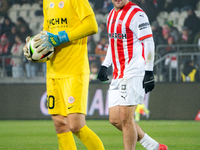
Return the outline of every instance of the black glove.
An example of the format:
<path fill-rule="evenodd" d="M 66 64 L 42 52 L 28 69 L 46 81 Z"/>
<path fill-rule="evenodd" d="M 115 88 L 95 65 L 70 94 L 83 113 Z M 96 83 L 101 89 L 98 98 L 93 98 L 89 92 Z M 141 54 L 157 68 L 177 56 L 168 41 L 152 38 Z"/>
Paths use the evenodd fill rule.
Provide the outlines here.
<path fill-rule="evenodd" d="M 104 66 L 101 66 L 100 70 L 97 77 L 100 81 L 105 81 L 109 80 L 107 76 L 107 72 L 108 68 Z"/>
<path fill-rule="evenodd" d="M 154 71 L 145 71 L 145 75 L 143 81 L 143 88 L 145 89 L 145 93 L 147 93 L 153 90 L 155 85 L 154 77 L 153 72 Z"/>

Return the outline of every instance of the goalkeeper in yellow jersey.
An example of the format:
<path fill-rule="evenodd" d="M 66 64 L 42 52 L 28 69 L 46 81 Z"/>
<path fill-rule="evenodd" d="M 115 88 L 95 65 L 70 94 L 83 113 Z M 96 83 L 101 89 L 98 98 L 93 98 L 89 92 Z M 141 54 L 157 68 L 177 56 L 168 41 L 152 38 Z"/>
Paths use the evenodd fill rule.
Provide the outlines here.
<path fill-rule="evenodd" d="M 90 6 L 88 0 L 43 0 L 43 8 L 44 20 L 43 31 L 37 35 L 44 41 L 38 46 L 43 48 L 42 54 L 48 53 L 48 49 L 55 48 L 53 57 L 46 62 L 47 66 L 46 84 L 47 90 L 48 112 L 52 115 L 52 119 L 54 123 L 58 139 L 59 147 L 60 150 L 77 150 L 72 132 L 81 140 L 88 150 L 104 150 L 104 147 L 99 137 L 91 130 L 87 126 L 85 120 L 89 81 L 89 65 L 87 53 L 87 36 L 97 33 L 98 27 L 93 10 Z M 28 52 L 27 46 L 23 47 L 24 53 L 28 60 L 32 60 Z M 27 42 L 30 40 L 27 37 Z"/>

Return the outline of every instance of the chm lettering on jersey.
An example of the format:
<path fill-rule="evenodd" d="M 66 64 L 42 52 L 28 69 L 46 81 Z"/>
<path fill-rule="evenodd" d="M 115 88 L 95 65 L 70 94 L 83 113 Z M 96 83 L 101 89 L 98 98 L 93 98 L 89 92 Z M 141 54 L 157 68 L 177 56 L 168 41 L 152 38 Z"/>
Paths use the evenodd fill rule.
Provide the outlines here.
<path fill-rule="evenodd" d="M 127 35 L 126 34 L 116 33 L 109 33 L 109 38 L 123 39 L 127 39 Z"/>
<path fill-rule="evenodd" d="M 67 18 L 53 18 L 47 21 L 49 25 L 49 26 L 56 25 L 60 25 L 67 24 Z"/>

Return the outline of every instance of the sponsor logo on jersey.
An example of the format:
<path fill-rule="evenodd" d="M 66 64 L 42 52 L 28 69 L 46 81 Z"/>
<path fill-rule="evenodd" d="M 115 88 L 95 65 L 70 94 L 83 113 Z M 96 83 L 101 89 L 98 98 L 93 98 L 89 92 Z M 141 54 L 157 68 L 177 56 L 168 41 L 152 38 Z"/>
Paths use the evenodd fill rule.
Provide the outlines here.
<path fill-rule="evenodd" d="M 141 17 L 145 17 L 143 15 L 139 15 Z"/>
<path fill-rule="evenodd" d="M 49 6 L 49 8 L 54 8 L 55 3 L 51 2 Z"/>
<path fill-rule="evenodd" d="M 125 101 L 126 99 L 126 97 L 121 95 L 121 96 Z"/>
<path fill-rule="evenodd" d="M 64 6 L 64 2 L 62 0 L 61 2 L 59 2 L 58 6 L 60 6 L 58 7 L 62 9 Z"/>
<path fill-rule="evenodd" d="M 111 23 L 112 24 L 114 24 L 116 21 L 116 19 L 113 19 Z M 108 22 L 109 25 L 110 21 L 110 19 Z"/>
<path fill-rule="evenodd" d="M 47 21 L 49 25 L 49 26 L 56 25 L 67 25 L 67 18 L 55 18 L 51 19 Z"/>
<path fill-rule="evenodd" d="M 126 34 L 116 33 L 109 33 L 109 38 L 112 38 L 110 39 L 114 38 L 117 39 L 115 38 L 120 39 L 127 39 L 127 35 Z"/>
<path fill-rule="evenodd" d="M 72 109 L 70 108 L 74 107 L 74 104 L 73 106 L 68 107 L 68 109 Z"/>
<path fill-rule="evenodd" d="M 150 25 L 149 22 L 144 22 L 146 23 L 139 24 L 138 28 L 140 29 L 138 30 L 142 30 L 147 28 L 151 26 Z"/>

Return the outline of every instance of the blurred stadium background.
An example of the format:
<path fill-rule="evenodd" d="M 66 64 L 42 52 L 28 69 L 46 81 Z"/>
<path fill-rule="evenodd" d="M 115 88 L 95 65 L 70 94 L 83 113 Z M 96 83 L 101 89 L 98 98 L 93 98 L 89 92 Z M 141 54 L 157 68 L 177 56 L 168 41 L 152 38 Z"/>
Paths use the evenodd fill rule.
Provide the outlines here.
<path fill-rule="evenodd" d="M 26 61 L 22 53 L 17 56 L 11 54 L 9 49 L 5 55 L 1 49 L 3 41 L 5 38 L 4 33 L 9 38 L 9 35 L 14 36 L 10 29 L 14 26 L 21 31 L 24 26 L 26 26 L 28 30 L 24 34 L 29 34 L 34 35 L 41 31 L 43 23 L 42 0 L 14 0 L 6 1 L 2 0 L 2 4 L 6 2 L 9 4 L 4 15 L 0 13 L 1 32 L 0 55 L 0 87 L 1 97 L 0 99 L 2 108 L 0 111 L 0 119 L 45 119 L 50 117 L 46 114 L 45 97 L 45 63 L 33 63 Z M 150 114 L 149 119 L 171 119 L 194 120 L 200 110 L 200 104 L 199 100 L 200 96 L 198 91 L 199 87 L 200 77 L 199 67 L 200 61 L 199 44 L 193 42 L 189 44 L 184 43 L 180 44 L 177 42 L 171 45 L 169 44 L 157 44 L 155 51 L 155 63 L 154 72 L 156 80 L 156 89 L 149 94 L 145 100 L 146 108 L 150 110 Z M 99 27 L 99 32 L 88 39 L 93 39 L 93 43 L 88 40 L 88 53 L 91 69 L 91 77 L 88 104 L 88 118 L 95 119 L 108 119 L 107 95 L 107 91 L 110 80 L 106 83 L 100 83 L 96 78 L 99 66 L 103 58 L 101 51 L 107 52 L 106 51 L 107 42 L 102 42 L 101 37 L 105 38 L 105 31 L 104 31 L 107 15 L 112 6 L 110 0 L 102 1 L 89 0 L 90 3 L 94 10 Z M 161 0 L 154 1 L 148 0 L 135 1 L 134 2 L 140 5 L 146 12 L 149 16 L 152 28 L 155 25 L 155 21 L 162 28 L 162 32 L 165 32 L 166 25 L 169 24 L 179 29 L 180 37 L 181 38 L 182 27 L 184 27 L 184 21 L 188 16 L 188 10 L 191 9 L 196 13 L 198 19 L 200 15 L 200 3 L 196 0 L 191 2 L 187 1 L 179 1 L 179 3 L 183 5 L 177 5 L 177 1 L 172 1 L 164 0 L 165 5 L 161 8 L 160 2 Z M 183 81 L 183 76 L 185 64 L 187 61 L 192 62 L 192 70 L 196 72 L 192 81 L 192 76 L 186 76 Z M 151 11 L 143 5 L 149 6 L 152 5 L 157 13 L 153 19 Z M 5 27 L 6 18 L 10 18 L 11 25 L 6 28 Z M 15 74 L 15 70 L 13 68 L 19 64 L 18 74 Z M 20 63 L 18 64 L 13 63 L 13 59 L 18 59 Z M 112 68 L 110 68 L 109 75 L 112 79 Z M 8 38 L 8 42 L 8 43 L 12 44 Z M 198 29 L 200 32 L 200 25 Z M 96 46 L 91 46 L 93 44 Z"/>
<path fill-rule="evenodd" d="M 198 39 L 195 44 L 195 36 L 199 36 L 200 26 L 198 33 L 192 33 L 194 39 L 189 43 L 181 43 L 177 42 L 170 45 L 169 43 L 157 44 L 155 51 L 155 64 L 154 71 L 156 82 L 156 87 L 144 100 L 145 106 L 150 112 L 147 122 L 146 114 L 142 115 L 139 124 L 149 133 L 163 142 L 169 145 L 170 149 L 191 150 L 198 150 L 200 146 L 198 140 L 200 137 L 199 119 L 200 121 L 200 74 L 199 70 L 200 64 L 200 43 Z M 0 136 L 0 149 L 4 150 L 9 149 L 15 150 L 18 149 L 27 149 L 21 145 L 26 146 L 26 141 L 30 148 L 28 149 L 40 149 L 49 145 L 49 149 L 57 149 L 57 143 L 54 133 L 52 124 L 49 120 L 51 119 L 47 112 L 46 100 L 45 73 L 45 63 L 33 63 L 26 61 L 23 55 L 17 56 L 13 56 L 10 52 L 5 55 L 0 51 Z M 108 121 L 108 113 L 107 92 L 110 80 L 106 83 L 101 83 L 96 79 L 96 75 L 103 56 L 98 53 L 98 50 L 104 48 L 103 51 L 106 51 L 106 44 L 101 43 L 104 25 L 108 14 L 108 5 L 102 5 L 102 8 L 97 8 L 98 3 L 97 0 L 91 0 L 90 3 L 95 12 L 97 21 L 99 25 L 99 32 L 90 38 L 94 41 L 87 44 L 91 49 L 88 54 L 92 72 L 92 67 L 98 68 L 91 76 L 88 101 L 87 118 L 89 126 L 93 127 L 97 134 L 99 134 L 108 149 L 113 150 L 112 146 L 116 149 L 123 149 L 122 144 L 122 134 L 111 126 Z M 7 16 L 15 24 L 22 18 L 27 24 L 28 30 L 31 35 L 35 35 L 42 30 L 43 20 L 41 13 L 41 1 L 15 0 L 6 0 L 10 5 L 7 9 L 7 15 L 0 15 L 0 22 L 1 26 L 0 31 L 2 37 L 4 33 L 2 26 Z M 151 21 L 151 25 L 159 25 L 163 29 L 168 21 L 173 22 L 173 27 L 177 28 L 181 38 L 185 20 L 188 16 L 187 11 L 190 6 L 185 9 L 175 9 L 169 10 L 162 6 L 157 12 L 155 19 Z M 187 76 L 183 77 L 185 62 L 192 62 L 192 70 L 195 69 L 195 80 L 191 80 L 191 76 Z M 21 74 L 15 75 L 13 74 L 11 62 L 13 58 L 21 59 Z M 196 1 L 195 5 L 192 7 L 197 17 L 200 17 L 200 2 Z M 182 3 L 186 1 L 182 0 L 163 0 L 165 5 L 170 6 L 170 2 L 174 2 Z M 30 136 L 37 140 L 30 143 L 21 136 Z M 142 6 L 143 0 L 134 1 Z M 109 78 L 112 79 L 112 69 L 110 68 Z M 152 2 L 156 6 L 155 1 L 147 0 L 145 2 Z M 40 138 L 44 131 L 47 136 Z M 25 126 L 31 127 L 24 132 Z M 21 139 L 14 143 L 14 138 Z M 37 141 L 41 141 L 37 147 L 36 145 Z M 24 121 L 26 120 L 40 120 L 38 121 Z M 83 149 L 80 143 L 80 149 Z M 7 37 L 12 36 L 7 34 Z M 139 147 L 138 150 L 143 148 Z"/>

